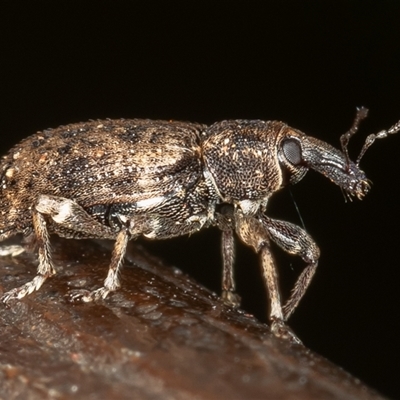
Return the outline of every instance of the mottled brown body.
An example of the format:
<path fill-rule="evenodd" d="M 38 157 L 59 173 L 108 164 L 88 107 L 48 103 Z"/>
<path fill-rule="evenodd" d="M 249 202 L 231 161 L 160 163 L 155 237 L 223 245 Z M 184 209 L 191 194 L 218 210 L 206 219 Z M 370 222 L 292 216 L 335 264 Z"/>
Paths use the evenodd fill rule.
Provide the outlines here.
<path fill-rule="evenodd" d="M 2 160 L 2 183 L 1 193 L 2 215 L 0 222 L 0 233 L 4 235 L 32 230 L 32 208 L 40 195 L 58 196 L 73 200 L 93 218 L 93 230 L 78 229 L 79 221 L 70 231 L 65 223 L 61 229 L 50 220 L 51 230 L 65 237 L 86 237 L 115 238 L 122 224 L 116 215 L 134 215 L 137 234 L 152 235 L 162 238 L 181 234 L 185 231 L 195 230 L 197 223 L 191 223 L 187 220 L 195 215 L 204 218 L 207 214 L 209 191 L 204 182 L 201 160 L 200 136 L 203 126 L 196 124 L 183 124 L 175 122 L 136 120 L 105 120 L 71 125 L 41 132 L 24 140 L 12 149 Z M 147 206 L 142 207 L 140 202 L 160 198 Z M 176 231 L 174 221 L 182 221 L 182 226 Z M 168 221 L 169 215 L 174 215 L 173 227 Z M 158 217 L 156 222 L 151 217 L 151 212 Z"/>
<path fill-rule="evenodd" d="M 304 293 L 315 271 L 319 255 L 318 248 L 306 232 L 293 224 L 268 218 L 265 214 L 269 197 L 286 184 L 298 182 L 310 167 L 321 172 L 350 195 L 362 198 L 368 191 L 369 185 L 364 173 L 348 158 L 346 146 L 349 138 L 357 129 L 359 122 L 364 116 L 361 109 L 352 128 L 342 139 L 343 152 L 276 121 L 255 121 L 239 120 L 218 122 L 208 127 L 200 124 L 168 121 L 136 120 L 107 120 L 73 124 L 36 133 L 19 143 L 2 158 L 0 168 L 0 242 L 18 233 L 36 240 L 39 261 L 38 274 L 32 281 L 3 295 L 3 302 L 21 298 L 39 288 L 48 276 L 55 274 L 51 256 L 49 234 L 53 233 L 69 238 L 107 238 L 116 240 L 109 271 L 103 287 L 92 292 L 84 291 L 74 295 L 86 301 L 105 297 L 120 286 L 118 275 L 128 240 L 142 235 L 154 239 L 163 239 L 195 232 L 204 227 L 215 225 L 222 229 L 223 267 L 223 297 L 232 304 L 237 304 L 233 274 L 234 248 L 234 233 L 261 256 L 264 279 L 270 293 L 272 329 L 278 335 L 296 339 L 284 322 L 294 310 Z M 270 239 L 290 253 L 300 255 L 307 264 L 286 304 L 282 308 L 275 265 L 269 247 Z M 375 139 L 400 130 L 399 124 L 370 138 L 362 153 Z M 0 255 L 16 254 L 23 251 L 15 246 L 2 246 Z"/>

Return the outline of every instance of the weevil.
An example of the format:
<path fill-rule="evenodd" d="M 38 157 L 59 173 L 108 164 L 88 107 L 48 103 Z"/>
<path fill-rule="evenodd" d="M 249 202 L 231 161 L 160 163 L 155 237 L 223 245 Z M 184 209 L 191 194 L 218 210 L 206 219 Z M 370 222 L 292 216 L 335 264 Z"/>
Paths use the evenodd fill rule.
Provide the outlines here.
<path fill-rule="evenodd" d="M 29 282 L 2 295 L 2 302 L 20 299 L 40 288 L 46 279 L 56 273 L 51 254 L 50 234 L 71 238 L 95 238 L 115 240 L 110 266 L 103 287 L 91 291 L 83 290 L 74 296 L 85 301 L 102 299 L 120 287 L 119 273 L 122 265 L 128 240 L 142 236 L 153 239 L 164 239 L 196 232 L 211 225 L 219 227 L 222 232 L 223 271 L 222 276 L 222 296 L 229 304 L 238 305 L 233 272 L 234 254 L 234 235 L 260 255 L 263 279 L 269 292 L 271 329 L 276 335 L 298 340 L 285 323 L 306 291 L 317 267 L 320 251 L 312 238 L 301 228 L 291 223 L 270 218 L 267 214 L 268 199 L 287 184 L 299 183 L 309 169 L 318 171 L 340 187 L 347 196 L 362 199 L 370 189 L 370 183 L 358 165 L 366 150 L 376 140 L 400 131 L 400 121 L 389 129 L 368 136 L 356 162 L 350 160 L 347 148 L 349 140 L 367 114 L 366 108 L 359 108 L 350 130 L 341 137 L 342 152 L 279 121 L 243 120 L 227 120 L 208 126 L 195 123 L 138 119 L 100 120 L 68 125 L 39 132 L 23 140 L 2 157 L 0 165 L 0 242 L 22 232 L 26 241 L 36 243 L 39 263 L 36 276 Z M 301 257 L 306 264 L 285 304 L 281 301 L 276 268 L 270 247 L 271 240 L 287 252 Z M 8 245 L 0 248 L 0 255 L 16 255 L 25 250 L 23 246 Z"/>

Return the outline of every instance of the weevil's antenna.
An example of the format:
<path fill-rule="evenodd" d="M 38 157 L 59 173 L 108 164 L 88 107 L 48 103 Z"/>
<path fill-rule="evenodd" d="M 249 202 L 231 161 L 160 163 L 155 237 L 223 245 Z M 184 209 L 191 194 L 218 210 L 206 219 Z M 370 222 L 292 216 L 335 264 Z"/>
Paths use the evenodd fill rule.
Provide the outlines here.
<path fill-rule="evenodd" d="M 350 139 L 358 130 L 361 121 L 367 117 L 368 113 L 368 109 L 364 107 L 358 107 L 357 110 L 355 118 L 351 127 L 349 131 L 342 135 L 340 138 L 341 145 L 343 154 L 345 155 L 347 167 L 348 171 L 350 167 L 350 160 L 348 152 L 348 144 Z M 365 148 L 364 153 L 366 150 Z"/>
<path fill-rule="evenodd" d="M 366 140 L 356 161 L 356 165 L 359 166 L 359 164 L 362 158 L 369 147 L 373 144 L 376 139 L 380 139 L 385 138 L 389 135 L 394 134 L 400 131 L 400 121 L 399 121 L 387 130 L 383 130 L 379 132 L 376 134 L 371 134 L 367 136 Z"/>
<path fill-rule="evenodd" d="M 293 193 L 290 187 L 288 188 L 289 192 L 295 207 L 296 211 L 298 215 L 302 226 L 304 230 L 306 230 L 305 225 L 303 220 L 299 209 L 296 201 L 295 200 Z"/>

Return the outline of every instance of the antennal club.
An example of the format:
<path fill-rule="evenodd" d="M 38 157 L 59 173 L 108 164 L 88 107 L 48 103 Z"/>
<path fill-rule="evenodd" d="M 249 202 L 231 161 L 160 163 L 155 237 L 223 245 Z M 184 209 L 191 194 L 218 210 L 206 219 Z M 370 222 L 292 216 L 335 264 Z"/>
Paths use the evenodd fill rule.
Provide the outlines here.
<path fill-rule="evenodd" d="M 349 131 L 344 134 L 340 137 L 341 147 L 346 159 L 347 169 L 348 171 L 350 167 L 350 158 L 348 152 L 348 144 L 350 139 L 358 130 L 360 124 L 362 120 L 366 118 L 368 114 L 368 109 L 364 107 L 359 107 L 361 108 L 357 108 L 357 112 L 354 120 L 352 126 Z M 360 159 L 367 149 L 373 142 L 376 139 L 374 138 L 370 144 L 366 147 L 366 142 L 362 150 L 362 154 L 360 154 L 359 159 Z M 367 139 L 367 141 L 370 136 L 374 135 L 370 135 Z M 357 163 L 358 166 L 358 160 Z"/>

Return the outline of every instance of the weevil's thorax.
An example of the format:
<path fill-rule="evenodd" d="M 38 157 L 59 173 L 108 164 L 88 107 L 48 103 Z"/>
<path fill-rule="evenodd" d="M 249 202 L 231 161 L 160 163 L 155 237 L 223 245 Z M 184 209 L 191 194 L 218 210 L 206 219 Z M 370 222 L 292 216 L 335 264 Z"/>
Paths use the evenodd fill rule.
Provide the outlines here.
<path fill-rule="evenodd" d="M 284 123 L 275 121 L 243 120 L 233 120 L 216 123 L 207 129 L 207 137 L 202 146 L 206 170 L 223 202 L 247 204 L 252 203 L 253 213 L 259 205 L 267 202 L 268 198 L 284 184 L 285 178 L 280 163 L 277 144 L 286 133 L 288 127 Z"/>

